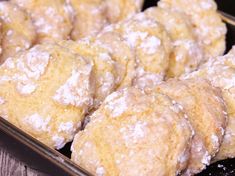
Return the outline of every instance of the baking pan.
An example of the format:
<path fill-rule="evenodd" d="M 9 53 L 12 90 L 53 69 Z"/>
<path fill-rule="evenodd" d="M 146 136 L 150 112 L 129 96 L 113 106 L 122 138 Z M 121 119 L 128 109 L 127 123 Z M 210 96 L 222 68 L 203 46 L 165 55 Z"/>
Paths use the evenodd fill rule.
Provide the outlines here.
<path fill-rule="evenodd" d="M 25 162 L 28 166 L 35 169 L 48 174 L 48 175 L 65 176 L 69 175 L 74 176 L 80 175 L 83 176 L 87 176 L 92 175 L 88 172 L 75 164 L 69 159 L 71 154 L 70 149 L 71 143 L 67 144 L 64 148 L 58 151 L 51 149 L 35 139 L 25 133 L 24 132 L 0 117 L 0 147 L 2 147 L 20 160 Z M 227 25 L 228 31 L 226 38 L 227 42 L 227 51 L 231 49 L 232 45 L 235 45 L 235 16 L 235 0 L 217 0 L 219 10 L 223 18 Z M 206 170 L 196 176 L 235 176 L 235 159 L 226 159 L 228 160 L 221 161 L 208 166 Z M 145 8 L 156 5 L 157 0 L 146 0 L 144 5 L 144 9 Z"/>

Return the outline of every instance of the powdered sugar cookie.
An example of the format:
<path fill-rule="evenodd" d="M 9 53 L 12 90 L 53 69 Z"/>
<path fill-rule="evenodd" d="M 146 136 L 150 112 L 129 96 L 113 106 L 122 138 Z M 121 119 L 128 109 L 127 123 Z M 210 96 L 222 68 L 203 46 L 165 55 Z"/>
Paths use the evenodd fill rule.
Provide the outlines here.
<path fill-rule="evenodd" d="M 226 129 L 225 136 L 219 152 L 217 156 L 216 156 L 214 160 L 220 160 L 228 158 L 232 158 L 235 157 L 235 81 L 234 83 L 235 75 L 235 70 L 234 72 L 235 64 L 235 47 L 233 47 L 231 51 L 226 55 L 221 57 L 215 58 L 211 58 L 208 62 L 201 66 L 199 70 L 187 75 L 184 75 L 182 79 L 189 78 L 194 78 L 201 77 L 210 80 L 213 85 L 222 89 L 223 95 L 223 97 L 225 101 L 227 106 L 228 116 L 228 125 Z"/>
<path fill-rule="evenodd" d="M 226 126 L 226 116 L 223 112 L 226 110 L 224 102 L 222 98 L 222 94 L 220 90 L 214 87 L 207 81 L 202 79 L 188 80 L 181 81 L 173 79 L 159 85 L 155 89 L 155 91 L 165 94 L 179 103 L 188 115 L 188 119 L 190 122 L 195 132 L 195 135 L 192 142 L 192 146 L 190 155 L 190 159 L 188 167 L 184 174 L 185 175 L 193 175 L 202 171 L 206 166 L 210 164 L 210 160 L 218 151 L 223 138 L 225 126 Z"/>
<path fill-rule="evenodd" d="M 110 53 L 112 57 L 112 58 L 115 62 L 115 68 L 117 73 L 116 84 L 116 89 L 121 89 L 119 88 L 127 87 L 132 85 L 132 82 L 135 76 L 135 70 L 136 64 L 135 55 L 133 51 L 131 49 L 126 41 L 116 32 L 110 32 L 112 31 L 108 32 L 103 32 L 99 34 L 96 38 L 96 41 L 97 45 L 105 47 Z"/>
<path fill-rule="evenodd" d="M 200 45 L 204 48 L 206 55 L 207 53 L 207 58 L 212 56 L 216 56 L 221 55 L 224 53 L 225 49 L 225 35 L 227 30 L 225 25 L 222 21 L 219 15 L 216 10 L 218 9 L 214 0 L 193 0 L 189 2 L 188 0 L 161 0 L 158 4 L 161 8 L 166 9 L 172 9 L 178 11 L 183 12 L 188 15 L 194 27 L 194 31 L 198 38 L 200 42 Z"/>
<path fill-rule="evenodd" d="M 154 20 L 149 18 L 143 13 L 139 13 L 131 18 L 116 25 L 114 30 L 118 31 L 122 36 L 128 43 L 135 53 L 136 57 L 137 65 L 136 79 L 134 84 L 141 88 L 146 87 L 150 87 L 153 85 L 158 83 L 163 80 L 166 71 L 168 67 L 169 60 L 169 56 L 171 51 L 171 43 L 170 39 L 165 31 L 163 27 Z"/>
<path fill-rule="evenodd" d="M 22 50 L 25 50 L 31 47 L 34 43 L 36 39 L 35 29 L 34 28 L 31 20 L 27 13 L 18 8 L 18 7 L 10 2 L 5 1 L 1 1 L 3 2 L 0 2 L 0 17 L 2 26 L 1 43 L 2 48 L 1 53 L 1 63 L 3 62 L 9 57 Z"/>
<path fill-rule="evenodd" d="M 85 114 L 92 102 L 93 91 L 91 82 L 93 65 L 80 56 L 69 53 L 67 50 L 55 45 L 37 45 L 28 51 L 20 52 L 13 57 L 7 59 L 1 67 L 0 72 L 0 95 L 1 99 L 0 108 L 0 116 L 6 119 L 32 136 L 49 146 L 58 149 L 62 148 L 65 144 L 73 139 L 74 135 L 80 127 Z"/>
<path fill-rule="evenodd" d="M 169 67 L 167 73 L 167 77 L 177 77 L 184 73 L 189 73 L 197 69 L 200 64 L 204 58 L 203 50 L 198 44 L 198 42 L 193 32 L 193 28 L 187 16 L 179 12 L 175 11 L 171 11 L 168 9 L 162 9 L 158 7 L 153 7 L 148 9 L 144 12 L 148 17 L 154 19 L 164 26 L 166 30 L 169 34 L 171 38 L 173 43 L 173 47 L 172 52 L 170 55 Z"/>
<path fill-rule="evenodd" d="M 72 145 L 72 160 L 95 175 L 124 175 L 128 176 L 141 175 L 178 175 L 187 165 L 189 147 L 191 142 L 192 132 L 191 128 L 188 122 L 184 117 L 185 114 L 181 111 L 177 104 L 173 104 L 171 99 L 164 95 L 155 93 L 147 95 L 138 89 L 132 88 L 127 88 L 109 95 L 97 111 L 95 111 L 91 118 L 91 122 L 87 125 L 85 129 L 77 134 Z"/>
<path fill-rule="evenodd" d="M 71 51 L 69 52 L 73 52 L 87 58 L 92 61 L 94 62 L 94 77 L 95 85 L 94 106 L 98 107 L 100 104 L 105 98 L 107 96 L 114 91 L 116 86 L 115 82 L 117 73 L 115 71 L 115 62 L 113 61 L 111 56 L 107 50 L 101 46 L 94 43 L 94 39 L 92 38 L 86 38 L 86 39 L 78 41 L 79 42 L 69 41 L 62 41 L 58 42 L 61 46 L 65 47 Z"/>
<path fill-rule="evenodd" d="M 65 0 L 47 0 L 49 1 L 41 0 L 10 0 L 14 3 L 15 3 L 23 9 L 25 9 L 31 17 L 32 19 L 38 35 L 38 42 L 43 43 L 43 42 L 47 42 L 49 40 L 57 40 L 68 39 L 70 33 L 72 28 L 72 24 L 69 11 L 66 4 Z"/>

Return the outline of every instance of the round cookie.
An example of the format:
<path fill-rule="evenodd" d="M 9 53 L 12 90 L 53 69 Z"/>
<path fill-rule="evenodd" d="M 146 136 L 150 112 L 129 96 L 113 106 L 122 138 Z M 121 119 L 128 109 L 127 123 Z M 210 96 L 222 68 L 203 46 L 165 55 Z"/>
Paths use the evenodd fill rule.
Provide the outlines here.
<path fill-rule="evenodd" d="M 110 23 L 116 23 L 122 20 L 129 18 L 137 13 L 139 13 L 141 10 L 143 6 L 144 0 L 105 0 L 106 10 L 107 8 L 107 15 L 106 13 L 107 18 Z"/>
<path fill-rule="evenodd" d="M 94 75 L 95 87 L 94 104 L 94 108 L 97 108 L 104 99 L 111 93 L 115 90 L 116 86 L 115 79 L 116 81 L 117 74 L 115 70 L 115 62 L 113 61 L 111 56 L 107 50 L 101 46 L 95 43 L 93 38 L 86 38 L 82 40 L 77 41 L 79 42 L 69 41 L 59 41 L 58 44 L 66 48 L 71 52 L 73 52 L 82 56 L 94 62 Z"/>
<path fill-rule="evenodd" d="M 143 91 L 135 88 L 125 88 L 108 96 L 98 110 L 93 113 L 91 117 L 91 121 L 85 128 L 85 129 L 77 134 L 71 148 L 72 150 L 72 160 L 95 175 L 123 175 L 127 176 L 140 175 L 178 175 L 187 165 L 189 151 L 189 147 L 191 143 L 192 133 L 193 133 L 190 125 L 184 117 L 185 114 L 181 111 L 177 104 L 173 104 L 171 99 L 164 95 L 155 93 L 146 95 Z"/>
<path fill-rule="evenodd" d="M 0 74 L 0 116 L 9 121 L 32 136 L 50 147 L 58 149 L 62 148 L 67 142 L 71 141 L 76 133 L 79 129 L 84 116 L 88 109 L 88 107 L 92 105 L 93 97 L 92 76 L 92 63 L 87 61 L 79 55 L 71 54 L 68 50 L 58 46 L 49 44 L 51 45 L 37 45 L 29 50 L 17 53 L 14 57 L 9 58 L 1 65 Z"/>
<path fill-rule="evenodd" d="M 173 77 L 177 77 L 184 73 L 189 73 L 197 69 L 200 64 L 204 58 L 203 50 L 198 44 L 198 42 L 193 32 L 193 28 L 187 16 L 179 12 L 175 11 L 171 11 L 168 9 L 162 9 L 158 7 L 147 8 L 144 13 L 150 18 L 154 19 L 161 24 L 162 24 L 171 37 L 173 43 L 173 47 L 172 52 L 170 55 L 169 66 L 167 73 L 167 78 Z"/>
<path fill-rule="evenodd" d="M 116 89 L 119 89 L 124 87 L 128 87 L 132 85 L 132 82 L 135 76 L 135 70 L 136 64 L 135 55 L 127 43 L 117 32 L 107 31 L 108 32 L 103 32 L 99 34 L 96 38 L 96 41 L 97 45 L 104 47 L 111 53 L 112 57 L 112 58 L 115 62 L 115 67 L 117 75 L 116 82 Z"/>
<path fill-rule="evenodd" d="M 232 48 L 232 49 L 227 55 L 215 58 L 211 58 L 208 62 L 201 66 L 201 68 L 197 71 L 193 72 L 190 74 L 182 76 L 182 79 L 193 78 L 197 78 L 199 77 L 207 79 L 215 86 L 221 88 L 223 93 L 223 97 L 227 106 L 228 117 L 228 125 L 226 129 L 224 139 L 219 152 L 215 158 L 213 159 L 216 160 L 220 160 L 228 158 L 232 158 L 235 157 L 235 80 L 235 69 L 234 71 L 235 65 L 235 47 Z"/>
<path fill-rule="evenodd" d="M 217 12 L 217 8 L 216 4 L 214 0 L 191 0 L 189 4 L 189 0 L 162 0 L 158 2 L 158 6 L 159 6 L 164 9 L 170 9 L 182 12 L 189 16 L 190 20 L 194 27 L 194 31 L 200 42 L 200 44 L 203 48 L 207 57 L 204 59 L 211 57 L 221 55 L 224 53 L 225 49 L 225 43 L 226 27 L 224 23 L 222 21 L 218 13 Z"/>
<path fill-rule="evenodd" d="M 16 53 L 27 49 L 31 47 L 34 43 L 36 39 L 36 35 L 34 27 L 30 18 L 27 14 L 27 13 L 18 8 L 17 6 L 10 2 L 6 1 L 2 1 L 1 3 L 0 1 L 0 8 L 1 32 L 1 45 L 2 49 L 1 52 L 1 57 L 0 62 L 3 63 L 7 58 L 12 56 Z"/>
<path fill-rule="evenodd" d="M 226 126 L 226 116 L 223 112 L 226 110 L 224 102 L 222 98 L 222 94 L 220 90 L 212 86 L 208 81 L 201 79 L 196 79 L 180 81 L 173 79 L 159 85 L 154 89 L 156 92 L 165 94 L 179 103 L 188 115 L 188 119 L 192 126 L 195 132 L 195 136 L 193 137 L 189 164 L 187 169 L 183 175 L 193 175 L 198 173 L 202 171 L 206 166 L 210 164 L 211 157 L 215 156 L 218 151 L 223 138 L 225 126 Z"/>
<path fill-rule="evenodd" d="M 68 1 L 71 6 L 73 10 L 73 14 L 74 18 L 73 23 L 73 29 L 71 35 L 71 39 L 76 40 L 80 39 L 81 38 L 90 36 L 94 36 L 103 29 L 104 26 L 108 24 L 107 18 L 105 12 L 106 14 L 105 2 L 102 0 L 68 0 Z"/>
<path fill-rule="evenodd" d="M 136 78 L 133 84 L 140 88 L 150 87 L 162 81 L 165 75 L 165 73 L 168 67 L 169 61 L 169 57 L 171 50 L 171 41 L 163 27 L 154 20 L 149 18 L 143 13 L 140 13 L 125 21 L 119 23 L 115 26 L 114 30 L 120 33 L 122 36 L 128 43 L 135 53 L 137 65 Z"/>
<path fill-rule="evenodd" d="M 68 39 L 71 31 L 72 29 L 72 25 L 71 18 L 68 7 L 66 3 L 66 0 L 11 0 L 11 2 L 15 3 L 23 9 L 25 9 L 31 17 L 37 33 L 38 34 L 38 38 L 37 38 L 39 43 L 47 42 L 49 40 L 57 40 Z"/>

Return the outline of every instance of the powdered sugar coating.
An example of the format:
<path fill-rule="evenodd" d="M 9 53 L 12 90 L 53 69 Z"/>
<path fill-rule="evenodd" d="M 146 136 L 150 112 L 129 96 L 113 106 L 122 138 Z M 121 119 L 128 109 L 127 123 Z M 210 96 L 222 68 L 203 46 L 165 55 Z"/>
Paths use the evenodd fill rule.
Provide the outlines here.
<path fill-rule="evenodd" d="M 223 113 L 227 116 L 228 114 L 228 125 L 225 132 L 225 136 L 219 152 L 215 159 L 216 160 L 224 159 L 228 157 L 234 157 L 235 155 L 234 147 L 232 146 L 235 146 L 234 139 L 235 135 L 229 135 L 235 133 L 234 113 L 235 115 L 235 101 L 234 97 L 235 93 L 235 81 L 234 83 L 235 77 L 234 67 L 235 53 L 235 48 L 233 47 L 229 52 L 229 53 L 221 57 L 213 58 L 209 59 L 207 63 L 203 64 L 198 71 L 193 72 L 190 74 L 182 76 L 182 79 L 193 78 L 200 77 L 208 79 L 214 86 L 221 88 L 221 89 L 223 93 L 223 98 L 226 104 L 227 108 L 227 113 Z M 218 101 L 222 102 L 223 100 L 216 98 L 219 100 Z"/>
<path fill-rule="evenodd" d="M 63 121 L 59 126 L 58 131 L 61 132 L 61 131 L 68 132 L 74 131 L 75 127 L 74 129 L 74 125 L 73 122 L 67 122 L 63 123 Z"/>
<path fill-rule="evenodd" d="M 206 153 L 203 158 L 201 162 L 206 165 L 209 165 L 211 160 L 211 157 L 212 156 L 208 155 L 208 153 Z"/>
<path fill-rule="evenodd" d="M 33 26 L 33 24 L 27 13 L 9 1 L 4 1 L 0 2 L 0 8 L 1 30 L 1 45 L 2 49 L 1 56 L 1 60 L 0 62 L 3 63 L 8 57 L 12 56 L 16 53 L 30 48 L 34 43 L 36 39 L 36 35 L 35 30 Z"/>
<path fill-rule="evenodd" d="M 167 33 L 161 25 L 154 20 L 148 17 L 143 13 L 139 13 L 125 21 L 121 22 L 115 26 L 115 31 L 119 32 L 122 36 L 128 43 L 135 53 L 136 56 L 137 68 L 139 68 L 147 74 L 149 74 L 163 75 L 163 78 L 168 67 L 169 60 L 169 56 L 171 51 L 171 43 Z M 145 87 L 149 87 L 147 86 L 148 81 L 147 80 Z M 138 80 L 138 72 L 136 76 Z"/>
<path fill-rule="evenodd" d="M 105 48 L 111 53 L 112 57 L 112 59 L 115 63 L 115 69 L 117 74 L 115 78 L 115 82 L 118 90 L 119 89 L 125 87 L 131 86 L 132 85 L 132 81 L 135 76 L 136 59 L 133 51 L 129 46 L 128 44 L 119 33 L 114 31 L 115 30 L 107 31 L 106 32 L 106 27 L 97 37 L 95 43 L 96 41 L 96 44 Z M 115 26 L 113 25 L 109 25 L 113 27 Z"/>
<path fill-rule="evenodd" d="M 98 167 L 96 170 L 96 175 L 99 176 L 104 176 L 105 174 L 105 169 L 102 167 Z"/>
<path fill-rule="evenodd" d="M 76 133 L 81 127 L 81 123 L 88 108 L 92 105 L 94 88 L 92 85 L 92 74 L 93 66 L 92 62 L 89 62 L 77 54 L 69 53 L 67 49 L 54 44 L 44 44 L 42 45 L 38 45 L 27 51 L 21 52 L 10 58 L 1 66 L 0 73 L 0 83 L 2 88 L 0 91 L 0 96 L 5 100 L 0 109 L 0 115 L 6 117 L 12 123 L 34 137 L 50 147 L 58 149 L 64 146 L 67 142 L 71 141 Z"/>
<path fill-rule="evenodd" d="M 64 47 L 69 49 L 72 52 L 80 55 L 86 58 L 90 61 L 94 63 L 93 70 L 95 83 L 94 102 L 94 106 L 97 107 L 99 106 L 106 96 L 113 92 L 116 86 L 115 80 L 117 76 L 117 74 L 115 71 L 115 63 L 112 59 L 111 55 L 107 49 L 98 43 L 94 42 L 94 38 L 86 38 L 82 40 L 77 41 L 79 42 L 69 41 L 60 41 L 59 44 L 60 45 Z"/>
<path fill-rule="evenodd" d="M 212 56 L 216 56 L 221 55 L 224 53 L 225 49 L 225 35 L 227 31 L 225 26 L 216 10 L 218 9 L 214 0 L 196 0 L 190 1 L 190 3 L 189 4 L 187 0 L 162 0 L 158 2 L 158 6 L 159 6 L 164 9 L 169 9 L 179 11 L 185 13 L 190 19 L 190 20 L 194 27 L 193 30 L 199 40 L 200 44 L 203 48 L 205 51 L 206 56 L 207 54 L 207 59 Z"/>
<path fill-rule="evenodd" d="M 164 73 L 158 73 L 160 74 L 148 72 L 144 71 L 144 69 L 140 67 L 136 69 L 136 79 L 133 80 L 133 84 L 137 87 L 141 89 L 150 89 L 154 87 L 162 82 L 164 78 Z"/>
<path fill-rule="evenodd" d="M 40 43 L 50 40 L 57 40 L 68 39 L 70 33 L 72 28 L 72 24 L 69 12 L 66 9 L 67 5 L 65 0 L 55 0 L 51 1 L 37 0 L 11 0 L 11 1 L 19 6 L 23 9 L 26 10 L 32 19 L 37 32 L 38 36 L 37 38 Z"/>
<path fill-rule="evenodd" d="M 147 123 L 139 121 L 137 122 L 135 123 L 137 124 L 131 125 L 126 126 L 128 127 L 124 127 L 120 129 L 121 134 L 123 134 L 123 139 L 124 137 L 125 144 L 128 148 L 129 145 L 130 147 L 134 144 L 138 142 L 142 138 L 146 137 Z"/>
<path fill-rule="evenodd" d="M 63 137 L 56 135 L 52 137 L 52 139 L 54 143 L 54 147 L 58 149 L 62 148 L 65 144 L 65 139 Z"/>
<path fill-rule="evenodd" d="M 40 76 L 44 74 L 46 68 L 48 63 L 49 63 L 50 56 L 48 52 L 44 51 L 42 51 L 40 47 L 36 46 L 35 46 L 26 53 L 20 53 L 18 56 L 19 59 L 13 61 L 12 58 L 8 58 L 4 64 L 2 66 L 3 70 L 5 68 L 11 70 L 12 70 L 13 74 L 7 81 L 11 80 L 12 81 L 16 83 L 16 87 L 19 92 L 20 93 L 24 95 L 28 95 L 32 93 L 36 90 L 37 86 L 36 82 L 40 77 Z"/>
<path fill-rule="evenodd" d="M 153 36 L 146 38 L 145 42 L 140 45 L 141 49 L 142 47 L 145 53 L 146 52 L 148 54 L 153 54 L 158 50 L 158 46 L 159 46 L 161 45 L 161 41 L 156 37 Z"/>
<path fill-rule="evenodd" d="M 83 104 L 87 105 L 91 105 L 92 104 L 92 100 L 90 96 L 90 84 L 89 79 L 92 69 L 92 65 L 89 65 L 89 64 L 78 70 L 72 70 L 72 72 L 71 77 L 67 80 L 65 84 L 60 87 L 56 92 L 56 93 L 53 97 L 54 100 L 65 105 L 69 105 L 70 104 L 74 106 L 79 106 L 77 107 L 83 106 Z"/>
<path fill-rule="evenodd" d="M 0 105 L 4 104 L 5 102 L 4 98 L 0 97 Z"/>
<path fill-rule="evenodd" d="M 213 85 L 217 87 L 221 87 L 223 89 L 227 90 L 232 89 L 235 85 L 235 74 L 233 70 L 233 68 L 235 64 L 235 47 L 233 47 L 229 53 L 224 56 L 209 59 L 205 64 L 201 65 L 200 69 L 197 71 L 193 72 L 189 74 L 186 74 L 181 77 L 184 79 L 198 77 L 202 77 L 207 79 L 210 80 Z"/>
<path fill-rule="evenodd" d="M 222 98 L 222 94 L 219 89 L 217 89 L 211 85 L 208 81 L 201 79 L 179 81 L 179 80 L 172 79 L 159 85 L 153 90 L 167 95 L 178 102 L 186 112 L 189 120 L 195 132 L 195 135 L 192 141 L 189 164 L 184 174 L 189 175 L 195 174 L 200 172 L 211 162 L 205 160 L 205 155 L 207 159 L 209 159 L 214 156 L 218 151 L 223 138 L 223 134 L 221 132 L 221 128 L 225 129 L 227 117 L 223 112 L 226 108 L 223 100 L 218 102 L 218 97 Z"/>
<path fill-rule="evenodd" d="M 124 36 L 130 46 L 134 48 L 136 47 L 138 39 L 139 40 L 144 40 L 148 35 L 148 33 L 146 32 L 142 32 L 138 31 L 136 32 L 132 32 L 128 35 L 127 33 L 126 36 Z"/>
<path fill-rule="evenodd" d="M 202 48 L 199 46 L 198 41 L 196 37 L 193 32 L 193 27 L 190 22 L 190 21 L 185 14 L 175 11 L 171 11 L 167 9 L 162 9 L 158 7 L 153 7 L 148 9 L 144 12 L 148 17 L 154 19 L 164 26 L 166 30 L 169 34 L 172 40 L 173 46 L 172 52 L 170 56 L 170 60 L 169 67 L 167 73 L 167 77 L 175 77 L 179 76 L 184 73 L 188 73 L 198 68 L 199 64 L 203 61 L 204 57 Z"/>
<path fill-rule="evenodd" d="M 47 131 L 51 130 L 49 128 L 49 123 L 51 119 L 51 117 L 47 117 L 45 118 L 41 116 L 37 113 L 35 113 L 31 115 L 24 118 L 24 122 L 28 124 L 29 125 L 30 125 L 35 129 L 33 130 L 42 131 Z"/>
<path fill-rule="evenodd" d="M 172 104 L 170 99 L 164 95 L 152 93 L 147 95 L 141 90 L 133 88 L 128 88 L 115 92 L 108 96 L 98 110 L 93 113 L 91 117 L 91 122 L 86 126 L 85 130 L 77 134 L 72 145 L 72 160 L 92 173 L 97 175 L 98 168 L 102 167 L 105 171 L 105 175 L 153 175 L 151 174 L 163 175 L 167 174 L 174 175 L 180 173 L 186 166 L 188 159 L 188 148 L 191 141 L 192 133 L 190 125 L 184 118 L 184 113 L 176 106 Z M 174 126 L 174 132 L 170 131 L 170 126 Z M 184 157 L 184 160 L 178 160 L 179 157 Z M 172 107 L 174 111 L 169 108 Z"/>

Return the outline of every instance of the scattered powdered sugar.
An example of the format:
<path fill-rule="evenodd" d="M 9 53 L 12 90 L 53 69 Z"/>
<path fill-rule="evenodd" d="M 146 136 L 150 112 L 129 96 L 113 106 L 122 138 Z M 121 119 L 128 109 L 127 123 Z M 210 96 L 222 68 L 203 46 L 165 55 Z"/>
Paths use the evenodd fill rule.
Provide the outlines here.
<path fill-rule="evenodd" d="M 213 7 L 213 6 L 210 2 L 206 1 L 201 1 L 200 4 L 203 9 L 207 10 Z"/>
<path fill-rule="evenodd" d="M 5 67 L 9 69 L 14 69 L 15 67 L 14 61 L 13 60 L 10 56 L 9 59 L 8 57 L 2 65 L 3 69 Z"/>
<path fill-rule="evenodd" d="M 58 136 L 59 135 L 55 135 L 52 137 L 52 141 L 53 140 L 55 144 L 54 145 L 56 149 L 60 149 L 65 145 L 65 141 L 64 137 Z"/>
<path fill-rule="evenodd" d="M 104 77 L 100 77 L 100 81 L 102 84 L 100 88 L 100 89 L 104 94 L 108 93 L 112 93 L 110 92 L 114 86 L 115 80 L 114 76 L 111 72 L 107 72 L 102 76 Z"/>
<path fill-rule="evenodd" d="M 13 34 L 13 30 L 8 30 L 6 34 L 8 36 L 12 35 Z"/>
<path fill-rule="evenodd" d="M 73 122 L 61 122 L 58 128 L 58 132 L 60 132 L 73 133 L 75 130 Z"/>
<path fill-rule="evenodd" d="M 225 132 L 225 131 L 223 127 L 220 127 L 220 131 L 222 136 L 224 136 Z M 226 116 L 226 118 L 227 118 L 227 117 Z"/>
<path fill-rule="evenodd" d="M 203 157 L 201 162 L 206 165 L 209 165 L 211 160 L 211 157 L 207 151 Z"/>
<path fill-rule="evenodd" d="M 176 54 L 175 52 L 176 58 L 175 56 L 176 61 L 182 62 L 186 62 L 183 60 L 188 59 L 188 62 L 187 60 L 184 70 L 185 68 L 185 73 L 189 73 L 197 67 L 204 59 L 204 55 L 202 50 L 198 43 L 193 40 L 187 39 L 180 39 L 182 40 L 177 40 L 173 42 L 173 46 L 177 47 L 176 48 Z"/>
<path fill-rule="evenodd" d="M 147 122 L 145 122 L 139 121 L 132 125 L 129 125 L 126 127 L 121 128 L 120 131 L 123 135 L 123 137 L 125 141 L 126 145 L 133 144 L 133 143 L 137 143 L 139 139 L 144 138 L 146 136 L 146 132 Z"/>
<path fill-rule="evenodd" d="M 17 84 L 17 90 L 22 94 L 27 95 L 33 93 L 36 89 L 37 85 L 36 87 L 36 84 L 32 83 L 21 83 L 21 82 Z"/>
<path fill-rule="evenodd" d="M 129 32 L 127 32 L 124 36 L 124 37 L 127 41 L 130 46 L 134 48 L 136 47 L 137 43 L 138 39 L 139 40 L 143 41 L 148 35 L 148 34 L 147 32 L 143 32 L 137 31 L 138 32 L 131 31 Z"/>
<path fill-rule="evenodd" d="M 92 148 L 92 143 L 90 141 L 86 141 L 88 142 L 85 142 L 84 146 L 87 148 Z"/>
<path fill-rule="evenodd" d="M 18 52 L 22 49 L 22 48 L 18 46 L 18 47 L 15 48 L 15 51 Z"/>
<path fill-rule="evenodd" d="M 1 19 L 5 22 L 6 22 L 10 23 L 11 21 L 10 15 L 8 11 L 9 9 L 10 8 L 6 6 L 8 6 L 7 3 L 1 3 L 0 6 L 1 15 Z"/>
<path fill-rule="evenodd" d="M 104 167 L 98 167 L 96 170 L 96 172 L 97 176 L 104 176 L 105 175 L 105 171 Z"/>
<path fill-rule="evenodd" d="M 16 63 L 15 64 L 12 58 L 8 58 L 4 64 L 3 63 L 2 67 L 6 67 L 8 69 L 16 69 L 16 70 L 15 74 L 11 77 L 8 78 L 8 82 L 10 80 L 15 81 L 17 90 L 22 94 L 26 95 L 30 94 L 36 90 L 37 84 L 34 82 L 39 79 L 41 75 L 45 72 L 46 67 L 48 64 L 50 57 L 49 53 L 46 52 L 42 50 L 37 46 L 35 46 L 35 47 L 29 50 L 27 54 L 23 53 L 22 53 L 16 61 Z"/>
<path fill-rule="evenodd" d="M 0 105 L 4 104 L 5 102 L 4 98 L 2 97 L 0 97 Z"/>
<path fill-rule="evenodd" d="M 170 109 L 177 113 L 179 113 L 179 112 L 184 110 L 183 106 L 176 101 L 174 100 L 172 100 L 172 102 L 173 106 L 170 106 Z M 184 113 L 184 114 L 185 119 L 189 119 L 188 118 L 187 114 Z"/>
<path fill-rule="evenodd" d="M 70 0 L 65 0 L 65 3 L 63 7 L 64 7 L 64 11 L 68 14 L 70 15 L 70 20 L 72 21 L 76 20 L 75 19 L 76 14 L 74 9 L 72 5 L 71 4 Z"/>
<path fill-rule="evenodd" d="M 99 53 L 99 57 L 101 60 L 109 62 L 112 61 L 112 60 L 109 54 L 107 53 Z"/>
<path fill-rule="evenodd" d="M 183 106 L 181 104 L 177 103 L 176 103 L 180 110 L 183 110 Z"/>
<path fill-rule="evenodd" d="M 50 54 L 49 53 L 45 51 L 40 51 L 35 47 L 31 49 L 29 53 L 28 52 L 25 59 L 26 63 L 25 67 L 22 68 L 25 72 L 29 78 L 34 78 L 32 79 L 38 80 L 40 77 L 45 71 L 45 70 L 50 58 Z M 20 66 L 20 63 L 19 64 Z M 29 68 L 26 68 L 27 67 Z"/>
<path fill-rule="evenodd" d="M 223 78 L 222 82 L 223 81 L 225 83 L 223 88 L 227 90 L 231 88 L 235 87 L 235 75 L 230 79 Z M 214 80 L 211 82 L 216 83 L 217 82 L 216 79 L 212 79 Z"/>
<path fill-rule="evenodd" d="M 224 171 L 227 170 L 226 166 L 222 165 L 223 164 L 218 164 L 217 167 L 223 169 Z M 234 173 L 234 170 L 232 170 L 227 174 L 226 172 L 225 176 L 233 175 L 235 175 L 231 173 Z"/>
<path fill-rule="evenodd" d="M 150 54 L 154 54 L 157 50 L 160 45 L 161 45 L 161 42 L 157 37 L 151 36 L 149 37 L 148 37 L 144 40 L 143 41 L 140 46 L 140 48 L 142 48 L 143 49 L 145 53 Z"/>
<path fill-rule="evenodd" d="M 24 118 L 24 122 L 32 126 L 35 130 L 40 131 L 48 131 L 49 129 L 49 127 L 48 126 L 51 119 L 51 117 L 47 116 L 49 117 L 45 118 L 41 116 L 37 113 L 35 113 L 31 115 Z"/>
<path fill-rule="evenodd" d="M 61 6 L 62 8 L 60 10 L 52 6 L 50 7 L 45 8 L 39 12 L 35 8 L 33 12 L 31 9 L 31 15 L 33 19 L 34 23 L 35 26 L 38 33 L 50 34 L 54 37 L 59 37 L 58 34 L 58 32 L 54 29 L 57 28 L 59 23 L 63 23 L 64 19 L 65 20 L 63 15 L 58 13 L 60 13 L 60 11 L 64 11 L 65 13 L 63 6 Z M 62 28 L 61 31 L 62 31 L 66 30 Z M 41 15 L 37 14 L 40 13 Z"/>
<path fill-rule="evenodd" d="M 110 110 L 111 114 L 111 118 L 112 117 L 114 118 L 119 116 L 121 115 L 128 109 L 128 105 L 126 99 L 126 97 L 124 96 L 120 97 L 116 99 L 112 99 L 112 97 L 115 98 L 115 94 L 117 93 L 114 93 L 110 95 L 106 101 L 110 101 L 109 102 L 105 107 Z M 111 100 L 108 100 L 109 99 Z"/>
<path fill-rule="evenodd" d="M 219 142 L 218 135 L 217 137 L 214 133 L 211 137 L 211 140 L 214 148 L 218 148 L 219 146 Z"/>
<path fill-rule="evenodd" d="M 231 88 L 235 87 L 235 74 L 233 70 L 233 66 L 234 64 L 232 63 L 234 59 L 233 51 L 232 50 L 226 55 L 221 57 L 213 58 L 209 59 L 205 64 L 201 65 L 200 69 L 197 71 L 187 74 L 182 77 L 184 79 L 190 78 L 201 77 L 208 79 L 214 86 L 219 87 L 223 89 L 227 90 Z M 223 101 L 221 100 L 217 100 L 221 102 Z"/>
<path fill-rule="evenodd" d="M 142 123 L 144 122 L 136 122 L 138 123 L 134 126 L 133 135 L 134 136 L 137 138 L 143 138 L 145 136 L 144 131 L 145 126 L 146 128 L 147 123 L 146 122 Z"/>
<path fill-rule="evenodd" d="M 153 73 L 147 72 L 141 67 L 140 67 L 136 69 L 136 77 L 133 84 L 139 88 L 141 89 L 150 88 L 151 88 L 159 84 L 163 81 L 164 75 L 163 73 Z"/>
<path fill-rule="evenodd" d="M 2 83 L 10 81 L 13 79 L 9 76 L 4 76 L 6 75 L 0 77 L 0 84 L 4 84 Z"/>
<path fill-rule="evenodd" d="M 91 103 L 90 88 L 90 76 L 92 69 L 92 65 L 88 64 L 87 65 L 79 69 L 75 70 L 73 70 L 71 76 L 65 83 L 65 84 L 60 87 L 56 92 L 56 93 L 53 97 L 54 100 L 62 104 L 67 105 L 71 104 L 72 105 L 78 107 L 85 105 L 89 105 Z"/>
<path fill-rule="evenodd" d="M 173 46 L 179 46 L 183 45 L 185 48 L 190 49 L 191 47 L 194 43 L 194 41 L 190 40 L 186 40 L 180 39 L 182 40 L 177 40 L 173 42 Z"/>
<path fill-rule="evenodd" d="M 183 152 L 178 156 L 178 160 L 180 163 L 184 163 L 188 161 L 189 157 L 189 152 L 187 150 L 183 150 L 185 151 Z"/>

